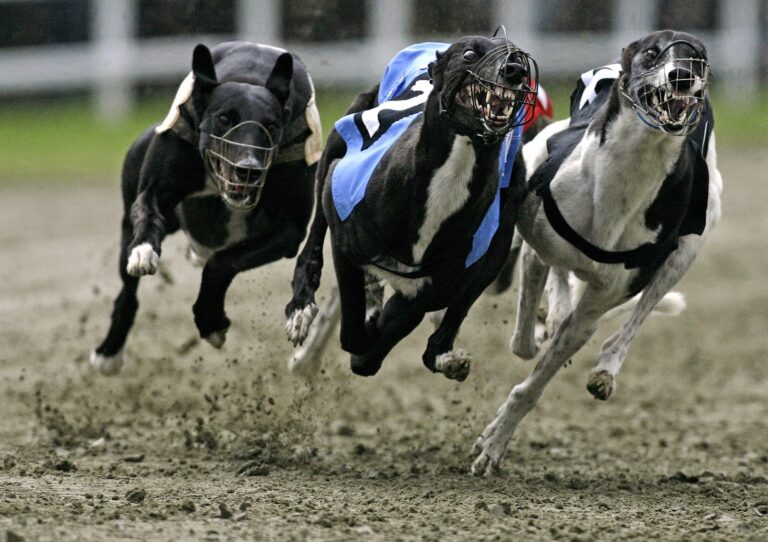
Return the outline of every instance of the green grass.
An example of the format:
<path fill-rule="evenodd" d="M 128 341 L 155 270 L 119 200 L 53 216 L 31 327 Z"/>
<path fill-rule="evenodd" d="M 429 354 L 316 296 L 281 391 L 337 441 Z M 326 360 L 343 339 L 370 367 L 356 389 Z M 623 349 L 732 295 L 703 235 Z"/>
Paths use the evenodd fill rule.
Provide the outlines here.
<path fill-rule="evenodd" d="M 0 185 L 35 182 L 77 182 L 84 181 L 117 183 L 122 159 L 131 142 L 148 126 L 163 119 L 172 97 L 169 93 L 168 98 L 141 101 L 130 118 L 123 122 L 112 125 L 100 122 L 87 101 L 81 100 L 54 105 L 50 104 L 36 106 L 0 105 Z M 717 123 L 718 143 L 722 145 L 768 146 L 768 92 L 762 92 L 753 107 L 745 108 L 716 94 L 714 99 Z M 318 89 L 318 103 L 326 135 L 335 120 L 341 116 L 355 95 L 353 90 Z M 565 117 L 568 108 L 570 89 L 567 85 L 553 85 L 547 88 L 554 102 L 557 118 Z"/>

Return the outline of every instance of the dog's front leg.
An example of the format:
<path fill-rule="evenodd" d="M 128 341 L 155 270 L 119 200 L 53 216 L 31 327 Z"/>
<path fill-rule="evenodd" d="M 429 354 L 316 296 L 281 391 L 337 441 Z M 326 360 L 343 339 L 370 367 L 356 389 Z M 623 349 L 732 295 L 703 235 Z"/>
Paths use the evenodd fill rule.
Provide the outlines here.
<path fill-rule="evenodd" d="M 368 332 L 370 337 L 365 353 L 351 355 L 351 368 L 354 373 L 363 376 L 373 376 L 380 369 L 384 359 L 395 345 L 417 327 L 424 317 L 426 313 L 422 299 L 405 297 L 401 292 L 397 292 L 389 298 L 375 322 L 371 321 Z M 342 308 L 342 326 L 344 316 Z"/>
<path fill-rule="evenodd" d="M 522 264 L 517 316 L 515 328 L 510 344 L 511 352 L 524 359 L 532 359 L 538 353 L 539 347 L 535 335 L 539 306 L 546 282 L 549 268 L 543 263 L 530 245 L 524 242 L 521 256 Z"/>
<path fill-rule="evenodd" d="M 478 475 L 489 475 L 497 468 L 505 453 L 508 444 L 516 428 L 525 415 L 533 409 L 548 383 L 557 372 L 589 339 L 596 329 L 598 320 L 603 313 L 616 303 L 593 288 L 588 288 L 574 310 L 562 323 L 556 332 L 549 346 L 530 375 L 526 379 L 511 390 L 506 400 L 498 410 L 495 418 L 485 429 L 474 445 L 473 452 L 477 457 L 472 466 L 472 473 Z"/>
<path fill-rule="evenodd" d="M 201 284 L 198 296 L 193 308 L 194 320 L 201 337 L 217 348 L 221 348 L 226 340 L 226 334 L 231 323 L 225 313 L 225 299 L 227 290 L 234 278 L 238 273 L 264 265 L 294 253 L 301 240 L 301 233 L 294 226 L 286 225 L 279 234 L 272 236 L 269 241 L 248 239 L 222 251 L 215 252 L 207 262 L 203 270 Z"/>
<path fill-rule="evenodd" d="M 587 387 L 588 391 L 595 397 L 602 400 L 608 399 L 616 388 L 615 380 L 626 358 L 629 347 L 644 321 L 658 303 L 687 271 L 694 260 L 703 242 L 703 238 L 697 235 L 689 235 L 681 238 L 678 248 L 671 253 L 643 291 L 640 300 L 634 308 L 628 321 L 612 336 L 604 343 L 595 366 L 590 370 Z"/>
<path fill-rule="evenodd" d="M 140 174 L 137 196 L 131 207 L 130 214 L 134 235 L 128 248 L 129 252 L 126 270 L 131 276 L 139 276 L 156 273 L 161 252 L 161 245 L 166 233 L 166 217 L 172 214 L 174 209 L 186 196 L 203 187 L 203 164 L 198 154 L 193 147 L 171 132 L 155 135 L 147 151 Z"/>
<path fill-rule="evenodd" d="M 460 349 L 454 350 L 454 342 L 462 324 L 473 304 L 494 279 L 496 267 L 494 260 L 498 261 L 505 257 L 503 253 L 499 255 L 500 250 L 495 246 L 495 254 L 487 254 L 483 263 L 484 267 L 478 271 L 472 282 L 457 295 L 450 303 L 434 333 L 429 337 L 426 349 L 422 357 L 424 365 L 433 372 L 442 372 L 447 378 L 459 381 L 465 380 L 470 372 L 471 356 L 468 352 Z"/>

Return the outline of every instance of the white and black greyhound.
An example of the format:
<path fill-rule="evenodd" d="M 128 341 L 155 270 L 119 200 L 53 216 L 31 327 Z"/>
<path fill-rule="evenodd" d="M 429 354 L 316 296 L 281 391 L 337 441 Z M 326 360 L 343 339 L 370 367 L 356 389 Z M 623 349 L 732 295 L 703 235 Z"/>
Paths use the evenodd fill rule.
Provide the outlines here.
<path fill-rule="evenodd" d="M 342 348 L 351 354 L 351 368 L 357 375 L 375 375 L 389 351 L 417 326 L 427 312 L 447 309 L 441 323 L 429 339 L 422 360 L 429 369 L 463 381 L 469 372 L 470 355 L 452 347 L 458 330 L 472 304 L 497 275 L 509 252 L 518 208 L 524 194 L 525 167 L 519 150 L 523 126 L 535 103 L 535 62 L 525 53 L 503 38 L 463 37 L 452 44 L 421 43 L 402 50 L 389 65 L 381 83 L 370 92 L 361 94 L 331 132 L 318 168 L 318 204 L 308 240 L 297 261 L 293 282 L 293 297 L 286 309 L 288 338 L 296 344 L 303 342 L 317 311 L 314 299 L 322 267 L 322 249 L 326 231 L 330 226 L 334 264 L 340 292 Z M 382 279 L 396 290 L 380 311 Z M 366 281 L 373 311 L 366 321 Z"/>
<path fill-rule="evenodd" d="M 571 118 L 549 125 L 523 151 L 530 172 L 529 195 L 522 206 L 517 227 L 525 243 L 522 250 L 522 271 L 518 316 L 511 346 L 514 352 L 525 359 L 536 356 L 538 348 L 534 334 L 539 304 L 546 283 L 549 303 L 548 326 L 554 336 L 530 376 L 514 388 L 474 445 L 474 474 L 488 474 L 497 467 L 519 422 L 536 404 L 550 378 L 591 338 L 601 317 L 637 294 L 641 294 L 627 322 L 603 344 L 598 360 L 589 375 L 587 389 L 598 399 L 608 399 L 615 387 L 615 379 L 627 355 L 628 349 L 646 317 L 686 272 L 720 216 L 721 176 L 717 168 L 712 110 L 707 93 L 709 70 L 706 51 L 699 39 L 687 33 L 666 30 L 653 33 L 628 45 L 622 52 L 621 62 L 584 73 L 572 97 Z M 583 290 L 572 308 L 569 284 L 569 272 L 582 282 Z"/>

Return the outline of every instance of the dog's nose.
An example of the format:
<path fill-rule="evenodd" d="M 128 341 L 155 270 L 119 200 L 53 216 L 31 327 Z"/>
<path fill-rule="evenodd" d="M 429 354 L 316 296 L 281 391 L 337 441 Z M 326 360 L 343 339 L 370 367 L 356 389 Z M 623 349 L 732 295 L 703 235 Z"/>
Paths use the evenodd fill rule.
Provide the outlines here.
<path fill-rule="evenodd" d="M 240 182 L 245 183 L 258 181 L 262 174 L 261 164 L 257 160 L 249 159 L 242 160 L 235 165 L 234 171 L 236 179 Z"/>
<path fill-rule="evenodd" d="M 507 62 L 501 69 L 500 71 L 507 83 L 514 85 L 520 84 L 527 80 L 528 72 L 524 65 L 517 62 Z"/>
<path fill-rule="evenodd" d="M 668 81 L 674 86 L 676 90 L 686 90 L 690 89 L 693 83 L 693 75 L 691 71 L 685 68 L 678 68 L 671 69 L 668 75 Z"/>

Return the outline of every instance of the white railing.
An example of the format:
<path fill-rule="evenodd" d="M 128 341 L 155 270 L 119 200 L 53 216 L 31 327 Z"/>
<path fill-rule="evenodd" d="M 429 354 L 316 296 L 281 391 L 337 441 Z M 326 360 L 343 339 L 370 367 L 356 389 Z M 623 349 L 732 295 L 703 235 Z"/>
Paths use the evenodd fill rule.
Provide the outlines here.
<path fill-rule="evenodd" d="M 300 55 L 318 84 L 369 85 L 380 76 L 384 66 L 395 52 L 414 40 L 407 31 L 415 0 L 375 0 L 371 2 L 369 34 L 364 40 L 332 43 L 285 43 L 279 38 L 279 0 L 237 0 L 236 35 L 206 35 L 143 39 L 136 39 L 137 0 L 92 0 L 92 41 L 85 43 L 0 50 L 0 95 L 20 92 L 83 88 L 94 88 L 98 111 L 105 119 L 118 120 L 128 112 L 132 103 L 131 83 L 158 81 L 182 75 L 188 71 L 193 47 L 198 41 L 211 45 L 228 39 L 239 38 L 287 47 Z M 505 24 L 510 38 L 530 52 L 539 62 L 543 77 L 576 73 L 617 57 L 621 47 L 651 30 L 658 6 L 656 0 L 617 0 L 610 33 L 558 34 L 536 31 L 537 12 L 541 4 L 535 0 L 489 0 L 488 5 L 495 13 L 494 19 Z M 721 25 L 713 32 L 696 32 L 707 45 L 717 79 L 730 93 L 747 103 L 754 95 L 759 83 L 757 77 L 760 58 L 760 0 L 721 0 L 717 19 Z M 452 36 L 435 35 L 434 39 L 450 40 Z"/>

